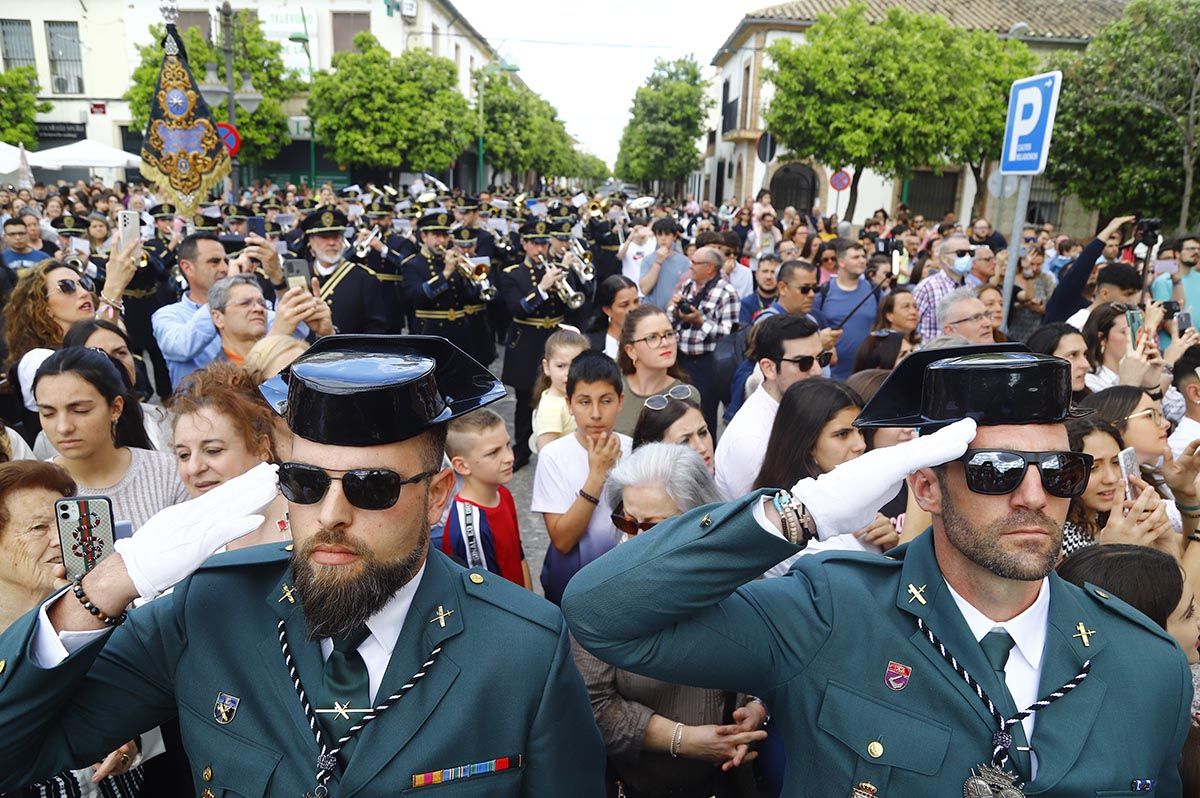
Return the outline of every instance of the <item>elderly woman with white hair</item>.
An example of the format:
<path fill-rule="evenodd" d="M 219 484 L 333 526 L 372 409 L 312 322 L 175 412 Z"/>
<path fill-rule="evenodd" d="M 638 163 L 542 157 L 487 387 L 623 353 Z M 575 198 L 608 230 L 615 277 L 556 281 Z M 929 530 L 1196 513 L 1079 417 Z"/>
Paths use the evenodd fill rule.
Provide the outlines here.
<path fill-rule="evenodd" d="M 731 798 L 736 794 L 733 770 L 756 756 L 747 748 L 767 735 L 759 729 L 767 717 L 763 705 L 728 692 L 667 683 L 612 667 L 589 654 L 572 639 L 573 656 L 587 686 L 595 718 L 604 738 L 608 756 L 609 795 L 668 796 L 675 798 Z M 606 489 L 616 528 L 623 533 L 623 541 L 639 534 L 653 534 L 655 524 L 703 505 L 723 501 L 702 458 L 686 446 L 651 442 L 620 461 L 609 474 Z"/>

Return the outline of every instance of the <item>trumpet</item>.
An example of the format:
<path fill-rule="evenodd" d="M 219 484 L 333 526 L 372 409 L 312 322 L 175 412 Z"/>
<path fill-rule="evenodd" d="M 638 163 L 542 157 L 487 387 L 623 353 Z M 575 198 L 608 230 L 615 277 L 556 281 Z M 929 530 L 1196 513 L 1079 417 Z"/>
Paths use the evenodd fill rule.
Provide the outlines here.
<path fill-rule="evenodd" d="M 371 242 L 378 238 L 381 238 L 382 232 L 381 228 L 376 226 L 369 235 L 355 246 L 355 255 L 360 260 L 366 258 L 371 249 Z"/>
<path fill-rule="evenodd" d="M 562 301 L 569 309 L 574 310 L 582 306 L 587 299 L 584 294 L 573 289 L 567 281 L 567 272 L 563 271 L 557 279 L 554 285 L 554 290 Z M 551 266 L 544 256 L 539 256 L 538 264 L 544 268 Z"/>
<path fill-rule="evenodd" d="M 87 264 L 87 260 L 79 254 L 75 253 L 64 257 L 63 262 L 66 266 L 78 272 L 82 273 L 85 271 Z"/>
<path fill-rule="evenodd" d="M 497 297 L 497 289 L 489 283 L 488 268 L 486 263 L 472 263 L 464 254 L 453 248 L 441 247 L 436 247 L 431 251 L 445 259 L 449 259 L 463 278 L 478 285 L 480 289 L 480 298 L 485 302 L 489 302 Z"/>
<path fill-rule="evenodd" d="M 593 200 L 587 204 L 587 214 L 593 218 L 601 218 L 604 214 L 608 204 L 608 199 L 603 200 Z"/>
<path fill-rule="evenodd" d="M 591 259 L 591 252 L 577 239 L 571 239 L 571 252 L 577 260 L 577 262 L 574 267 L 581 280 L 585 282 L 591 282 L 594 278 L 594 269 Z"/>

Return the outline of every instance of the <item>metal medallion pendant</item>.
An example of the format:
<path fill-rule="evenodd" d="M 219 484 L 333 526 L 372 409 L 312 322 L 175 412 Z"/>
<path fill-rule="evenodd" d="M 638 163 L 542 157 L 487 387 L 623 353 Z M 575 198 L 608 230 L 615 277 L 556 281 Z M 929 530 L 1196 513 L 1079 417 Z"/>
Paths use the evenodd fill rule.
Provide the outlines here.
<path fill-rule="evenodd" d="M 964 798 L 1024 798 L 1024 793 L 1021 787 L 1016 782 L 1017 776 L 991 765 L 983 764 L 974 769 L 971 776 L 965 781 L 963 791 Z"/>

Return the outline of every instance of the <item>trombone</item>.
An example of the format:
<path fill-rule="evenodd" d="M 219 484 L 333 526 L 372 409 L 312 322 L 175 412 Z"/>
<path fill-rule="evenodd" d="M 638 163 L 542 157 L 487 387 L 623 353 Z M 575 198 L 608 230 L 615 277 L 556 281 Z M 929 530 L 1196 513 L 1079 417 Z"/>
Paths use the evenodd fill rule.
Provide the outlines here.
<path fill-rule="evenodd" d="M 591 282 L 594 278 L 594 268 L 591 260 L 592 256 L 591 253 L 578 239 L 572 238 L 570 252 L 575 256 L 576 262 L 573 267 L 583 282 Z"/>
<path fill-rule="evenodd" d="M 491 285 L 488 275 L 488 267 L 486 263 L 474 264 L 467 257 L 456 249 L 438 246 L 431 251 L 445 259 L 449 259 L 463 278 L 479 286 L 481 299 L 485 302 L 491 302 L 497 295 L 497 289 Z"/>
<path fill-rule="evenodd" d="M 567 280 L 567 271 L 562 271 L 556 281 L 553 289 L 565 305 L 571 310 L 575 310 L 582 306 L 586 300 L 585 295 L 573 289 Z M 545 256 L 539 256 L 538 264 L 545 269 L 552 265 L 557 266 L 559 265 L 548 263 Z"/>

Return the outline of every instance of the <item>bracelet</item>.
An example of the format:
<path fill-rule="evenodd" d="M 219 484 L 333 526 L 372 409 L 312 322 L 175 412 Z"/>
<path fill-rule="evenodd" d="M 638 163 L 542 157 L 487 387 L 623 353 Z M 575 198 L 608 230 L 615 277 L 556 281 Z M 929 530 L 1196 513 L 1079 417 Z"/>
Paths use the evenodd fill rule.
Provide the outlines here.
<path fill-rule="evenodd" d="M 1185 518 L 1192 519 L 1200 519 L 1200 512 L 1193 513 L 1189 512 L 1183 512 L 1181 511 L 1180 515 Z"/>
<path fill-rule="evenodd" d="M 770 723 L 771 717 L 769 710 L 761 698 L 755 697 L 751 697 L 747 703 L 748 704 L 757 704 L 763 707 L 766 717 L 759 728 L 766 728 L 769 723 Z"/>
<path fill-rule="evenodd" d="M 1194 542 L 1200 542 L 1200 532 L 1194 531 L 1187 536 L 1187 540 Z"/>
<path fill-rule="evenodd" d="M 593 505 L 598 505 L 600 502 L 599 498 L 595 497 L 581 489 L 578 492 L 578 496 L 584 499 Z"/>
<path fill-rule="evenodd" d="M 124 311 L 123 300 L 119 299 L 115 300 L 110 299 L 101 294 L 98 297 L 99 302 L 109 306 L 122 314 Z"/>
<path fill-rule="evenodd" d="M 814 527 L 811 516 L 803 506 L 787 491 L 780 491 L 773 497 L 772 501 L 783 522 L 785 535 L 789 542 L 802 547 L 807 546 L 808 542 L 815 536 Z"/>
<path fill-rule="evenodd" d="M 674 728 L 669 746 L 669 753 L 672 758 L 679 758 L 679 748 L 682 740 L 683 722 L 678 722 Z"/>
<path fill-rule="evenodd" d="M 104 613 L 90 601 L 83 590 L 81 578 L 76 578 L 72 583 L 72 592 L 88 612 L 108 626 L 113 627 L 119 626 L 124 623 L 127 617 L 127 610 L 123 610 L 120 615 L 115 619 L 110 617 Z"/>
<path fill-rule="evenodd" d="M 1200 512 L 1200 505 L 1184 505 L 1176 502 L 1176 508 L 1182 512 L 1184 511 L 1193 512 Z"/>

